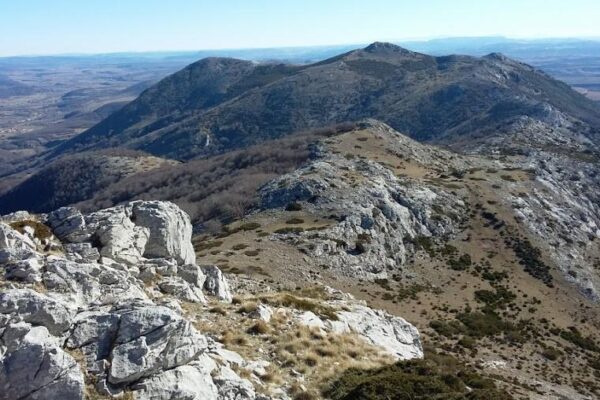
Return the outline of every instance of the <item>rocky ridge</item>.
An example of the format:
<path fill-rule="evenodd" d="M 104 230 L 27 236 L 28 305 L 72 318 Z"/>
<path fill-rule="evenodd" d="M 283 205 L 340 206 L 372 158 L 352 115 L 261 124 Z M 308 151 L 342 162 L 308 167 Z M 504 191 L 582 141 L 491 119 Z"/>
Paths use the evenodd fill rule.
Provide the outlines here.
<path fill-rule="evenodd" d="M 197 321 L 205 313 L 208 302 L 232 303 L 232 294 L 226 279 L 216 266 L 197 266 L 191 242 L 192 227 L 188 216 L 172 203 L 149 201 L 138 201 L 85 215 L 73 208 L 63 208 L 46 215 L 31 215 L 23 211 L 2 217 L 0 224 L 0 264 L 4 273 L 0 303 L 0 399 L 74 399 L 131 396 L 136 399 L 225 399 L 288 398 L 286 385 L 281 385 L 265 395 L 257 375 L 244 378 L 239 375 L 240 368 L 269 364 L 266 360 L 247 360 L 227 349 L 212 336 L 202 332 Z M 346 297 L 327 305 L 338 312 L 334 319 L 288 309 L 300 323 L 323 332 L 352 334 L 383 351 L 392 359 L 422 358 L 423 354 L 417 330 L 404 320 L 369 308 Z M 254 318 L 268 320 L 275 310 L 264 307 Z M 195 304 L 198 313 L 191 315 L 185 310 Z"/>
<path fill-rule="evenodd" d="M 465 231 L 469 224 L 469 209 L 476 205 L 467 203 L 475 192 L 462 184 L 467 178 L 473 182 L 486 182 L 493 204 L 503 210 L 505 220 L 494 222 L 503 225 L 513 223 L 540 248 L 565 279 L 573 283 L 588 298 L 597 300 L 600 283 L 597 271 L 599 253 L 596 240 L 600 234 L 600 212 L 596 190 L 599 185 L 595 154 L 568 146 L 542 150 L 531 148 L 528 154 L 506 155 L 461 155 L 442 149 L 418 143 L 376 120 L 366 120 L 353 132 L 345 134 L 347 138 L 326 140 L 315 146 L 313 158 L 308 164 L 265 185 L 259 193 L 261 211 L 297 206 L 308 213 L 332 219 L 333 223 L 325 227 L 281 230 L 276 237 L 293 245 L 343 276 L 373 280 L 414 275 L 410 268 L 403 268 L 409 257 L 434 242 L 442 243 Z M 367 152 L 368 140 L 384 144 L 374 152 Z M 351 148 L 337 148 L 342 141 L 357 143 Z M 394 163 L 405 164 L 400 170 Z"/>

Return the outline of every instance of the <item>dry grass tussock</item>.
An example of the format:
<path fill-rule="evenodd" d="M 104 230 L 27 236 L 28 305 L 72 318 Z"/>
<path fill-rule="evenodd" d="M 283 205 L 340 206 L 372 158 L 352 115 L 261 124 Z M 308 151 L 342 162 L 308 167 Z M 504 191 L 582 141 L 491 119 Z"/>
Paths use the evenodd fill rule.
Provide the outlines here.
<path fill-rule="evenodd" d="M 367 343 L 353 333 L 327 333 L 298 324 L 295 309 L 301 311 L 305 309 L 306 304 L 311 304 L 311 309 L 322 310 L 329 308 L 325 305 L 318 305 L 318 300 L 304 298 L 287 293 L 262 294 L 248 299 L 238 299 L 237 304 L 223 305 L 210 305 L 210 310 L 219 307 L 226 315 L 221 312 L 205 313 L 193 305 L 186 305 L 186 311 L 198 319 L 196 325 L 199 330 L 216 338 L 229 349 L 239 353 L 247 360 L 263 359 L 271 363 L 266 374 L 260 377 L 262 385 L 258 390 L 266 394 L 283 384 L 296 399 L 321 398 L 321 390 L 342 371 L 353 368 L 376 368 L 393 363 L 393 360 L 379 349 Z M 268 323 L 250 318 L 248 314 L 255 309 L 258 301 L 272 305 L 274 310 L 273 317 Z M 244 375 L 250 371 L 237 371 Z M 298 373 L 304 379 L 299 381 Z"/>

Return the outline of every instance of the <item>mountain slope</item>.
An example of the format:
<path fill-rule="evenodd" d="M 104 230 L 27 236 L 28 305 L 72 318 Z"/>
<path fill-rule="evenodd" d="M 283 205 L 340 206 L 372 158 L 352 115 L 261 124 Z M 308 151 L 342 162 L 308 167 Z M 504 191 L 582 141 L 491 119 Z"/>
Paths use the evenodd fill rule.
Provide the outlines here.
<path fill-rule="evenodd" d="M 600 276 L 598 270 L 600 210 L 594 203 L 594 190 L 582 190 L 583 186 L 597 187 L 596 177 L 585 170 L 596 165 L 581 161 L 579 182 L 565 178 L 574 170 L 568 157 L 549 159 L 547 154 L 496 156 L 461 155 L 415 142 L 380 123 L 369 120 L 358 129 L 321 141 L 316 156 L 302 167 L 261 187 L 259 208 L 217 234 L 203 233 L 194 242 L 201 263 L 214 263 L 231 275 L 237 275 L 245 287 L 252 278 L 272 287 L 303 287 L 324 283 L 392 313 L 406 315 L 422 332 L 426 348 L 436 348 L 478 367 L 482 373 L 509 386 L 508 392 L 520 399 L 596 399 L 600 393 L 598 382 L 600 347 L 596 335 L 600 322 L 598 295 Z M 364 389 L 359 370 L 333 385 L 343 392 Z M 387 395 L 386 383 L 402 381 L 387 370 L 371 384 Z M 366 399 L 380 399 L 381 395 L 372 394 Z"/>
<path fill-rule="evenodd" d="M 232 59 L 204 59 L 169 77 L 145 92 L 136 100 L 104 121 L 58 148 L 53 155 L 85 149 L 123 146 L 179 159 L 186 159 L 224 151 L 310 128 L 369 117 L 376 118 L 418 140 L 445 143 L 461 142 L 466 137 L 487 141 L 491 137 L 517 132 L 525 126 L 540 122 L 546 130 L 559 129 L 565 135 L 584 134 L 577 141 L 597 141 L 600 124 L 600 107 L 562 83 L 526 65 L 496 54 L 478 58 L 463 56 L 433 57 L 408 51 L 392 44 L 376 43 L 366 48 L 350 52 L 316 64 L 300 67 L 281 65 L 260 65 Z"/>

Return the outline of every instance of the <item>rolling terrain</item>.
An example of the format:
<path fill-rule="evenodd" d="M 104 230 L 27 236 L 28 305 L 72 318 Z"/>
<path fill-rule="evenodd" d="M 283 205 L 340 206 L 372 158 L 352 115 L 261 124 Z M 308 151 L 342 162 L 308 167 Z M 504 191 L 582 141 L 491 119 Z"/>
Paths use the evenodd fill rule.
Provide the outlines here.
<path fill-rule="evenodd" d="M 120 108 L 106 110 L 107 118 L 79 135 L 51 146 L 22 182 L 0 196 L 0 215 L 26 209 L 30 212 L 2 216 L 4 224 L 40 242 L 32 254 L 16 246 L 19 236 L 0 223 L 5 239 L 0 249 L 15 257 L 32 256 L 25 263 L 7 262 L 0 286 L 74 297 L 83 306 L 82 321 L 95 317 L 99 297 L 109 290 L 102 318 L 125 319 L 117 300 L 135 298 L 134 311 L 162 305 L 178 313 L 170 318 L 215 342 L 204 349 L 209 360 L 174 357 L 183 348 L 178 331 L 161 328 L 126 344 L 108 340 L 105 353 L 94 353 L 100 337 L 66 348 L 85 373 L 71 379 L 94 395 L 143 396 L 162 389 L 170 397 L 200 373 L 217 400 L 231 389 L 240 398 L 312 400 L 324 398 L 340 400 L 389 398 L 594 400 L 600 396 L 600 247 L 600 106 L 571 87 L 530 66 L 496 53 L 482 56 L 429 56 L 383 42 L 311 64 L 258 63 L 230 58 L 205 58 L 145 89 L 138 98 Z M 53 276 L 76 262 L 81 279 L 69 286 Z M 139 360 L 132 355 L 125 369 L 110 365 L 122 355 L 134 354 L 148 342 L 149 349 Z M 158 364 L 152 354 L 166 342 L 167 364 Z M 202 291 L 221 298 L 205 300 Z M 209 278 L 200 282 L 198 268 Z"/>
<path fill-rule="evenodd" d="M 464 56 L 433 57 L 409 51 L 391 44 L 375 43 L 369 46 L 314 64 L 303 66 L 276 64 L 259 65 L 241 60 L 212 58 L 202 60 L 165 79 L 119 111 L 84 133 L 58 146 L 49 156 L 54 157 L 70 152 L 113 147 L 125 147 L 181 160 L 219 153 L 303 130 L 370 117 L 378 119 L 418 140 L 446 144 L 465 142 L 460 145 L 462 149 L 492 142 L 504 135 L 518 134 L 532 126 L 542 124 L 545 130 L 558 130 L 562 136 L 588 145 L 596 140 L 600 123 L 599 106 L 564 84 L 533 68 L 497 54 L 476 58 Z"/>

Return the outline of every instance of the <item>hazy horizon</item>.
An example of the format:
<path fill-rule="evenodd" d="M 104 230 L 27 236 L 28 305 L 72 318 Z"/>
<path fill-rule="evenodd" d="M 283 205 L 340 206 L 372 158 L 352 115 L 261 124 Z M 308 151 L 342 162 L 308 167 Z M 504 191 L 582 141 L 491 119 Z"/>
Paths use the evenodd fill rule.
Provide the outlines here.
<path fill-rule="evenodd" d="M 377 41 L 404 42 L 457 38 L 501 37 L 520 40 L 565 39 L 600 40 L 600 3 L 589 0 L 573 0 L 566 9 L 563 1 L 549 0 L 508 0 L 503 2 L 458 0 L 451 3 L 440 0 L 400 3 L 390 0 L 373 0 L 367 4 L 356 0 L 331 0 L 324 4 L 316 0 L 282 3 L 271 0 L 258 0 L 253 3 L 235 0 L 217 4 L 206 1 L 189 2 L 174 0 L 167 4 L 158 0 L 131 0 L 126 2 L 91 0 L 85 2 L 29 0 L 16 2 L 0 2 L 0 57 L 20 56 L 168 52 L 346 46 Z"/>
<path fill-rule="evenodd" d="M 374 42 L 387 42 L 396 44 L 401 46 L 404 44 L 423 44 L 447 41 L 462 40 L 466 41 L 476 39 L 498 39 L 502 43 L 527 43 L 553 41 L 564 41 L 597 42 L 600 44 L 600 37 L 572 37 L 568 36 L 564 37 L 510 37 L 497 35 L 495 36 L 449 36 L 429 38 L 418 38 L 383 40 L 375 40 L 367 42 L 337 43 L 310 45 L 259 47 L 235 47 L 213 48 L 166 49 L 134 50 L 129 50 L 98 52 L 90 52 L 38 53 L 6 55 L 0 55 L 0 58 L 56 57 L 74 57 L 122 55 L 182 54 L 189 53 L 205 52 L 252 51 L 256 50 L 317 49 L 319 48 L 328 49 L 366 46 Z"/>

